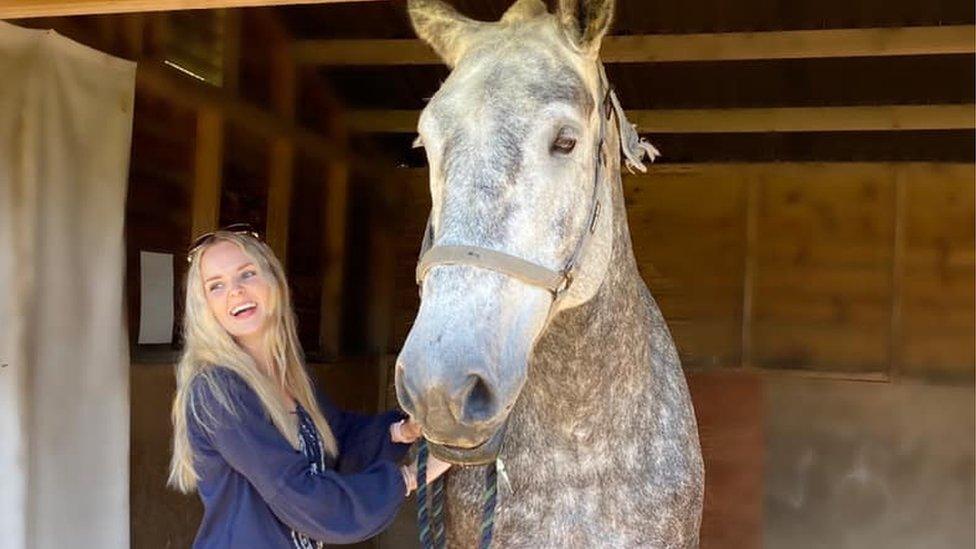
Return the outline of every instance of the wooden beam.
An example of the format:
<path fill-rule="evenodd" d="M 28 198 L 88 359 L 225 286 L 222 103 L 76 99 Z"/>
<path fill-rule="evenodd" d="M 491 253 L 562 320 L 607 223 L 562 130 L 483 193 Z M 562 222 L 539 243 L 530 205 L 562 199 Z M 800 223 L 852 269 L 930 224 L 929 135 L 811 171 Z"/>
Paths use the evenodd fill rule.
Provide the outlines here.
<path fill-rule="evenodd" d="M 611 36 L 603 42 L 601 57 L 604 63 L 634 63 L 747 60 L 961 54 L 976 52 L 976 25 L 955 25 L 922 27 L 816 30 L 704 34 Z M 292 52 L 300 65 L 422 65 L 442 63 L 437 55 L 421 40 L 306 40 L 296 42 Z"/>
<path fill-rule="evenodd" d="M 0 0 L 0 19 L 8 19 L 101 14 L 206 9 L 307 4 L 320 4 L 344 2 L 363 2 L 379 0 Z"/>
<path fill-rule="evenodd" d="M 198 111 L 194 163 L 194 182 L 192 200 L 192 229 L 191 239 L 218 228 L 223 155 L 223 118 L 217 109 L 203 108 Z"/>
<path fill-rule="evenodd" d="M 865 131 L 976 129 L 976 104 L 953 104 L 948 105 L 900 105 L 835 107 L 712 109 L 638 110 L 628 112 L 627 116 L 642 133 L 732 133 L 757 132 Z M 415 133 L 419 111 L 401 110 L 379 110 L 375 111 L 352 111 L 347 118 L 353 131 L 379 133 Z"/>
<path fill-rule="evenodd" d="M 328 159 L 335 155 L 338 151 L 331 141 L 322 135 L 301 127 L 295 123 L 273 114 L 210 85 L 194 81 L 163 65 L 156 63 L 141 63 L 137 70 L 137 93 L 141 92 L 161 96 L 187 108 L 196 109 L 204 106 L 219 111 L 228 120 L 251 132 L 268 137 L 276 136 L 289 138 L 313 158 Z"/>

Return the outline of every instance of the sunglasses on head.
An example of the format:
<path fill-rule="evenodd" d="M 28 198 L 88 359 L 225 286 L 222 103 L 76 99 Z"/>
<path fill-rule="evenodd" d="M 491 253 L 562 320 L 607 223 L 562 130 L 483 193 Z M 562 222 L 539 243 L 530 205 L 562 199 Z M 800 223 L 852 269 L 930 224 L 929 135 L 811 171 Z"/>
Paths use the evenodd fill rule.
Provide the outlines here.
<path fill-rule="evenodd" d="M 260 235 L 249 223 L 235 223 L 221 228 L 216 231 L 209 232 L 199 236 L 192 242 L 187 252 L 187 259 L 188 263 L 192 261 L 194 254 L 211 241 L 218 232 L 225 232 L 240 235 L 249 235 L 254 238 L 260 240 Z"/>

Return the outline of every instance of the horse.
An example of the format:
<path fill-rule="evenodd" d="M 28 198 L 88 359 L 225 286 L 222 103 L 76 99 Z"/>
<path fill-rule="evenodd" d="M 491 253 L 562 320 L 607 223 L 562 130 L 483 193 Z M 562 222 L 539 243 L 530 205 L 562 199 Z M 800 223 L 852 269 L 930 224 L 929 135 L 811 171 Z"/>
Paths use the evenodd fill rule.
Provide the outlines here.
<path fill-rule="evenodd" d="M 493 539 L 497 547 L 696 547 L 699 540 L 704 472 L 694 412 L 676 349 L 663 316 L 637 270 L 628 227 L 621 180 L 621 152 L 628 167 L 644 170 L 643 159 L 658 152 L 638 136 L 608 84 L 599 56 L 600 44 L 611 23 L 614 0 L 561 0 L 552 14 L 541 0 L 517 0 L 496 23 L 470 20 L 440 0 L 408 0 L 408 12 L 415 31 L 452 70 L 419 117 L 417 146 L 426 148 L 432 204 L 417 271 L 422 303 L 395 365 L 395 387 L 401 407 L 421 424 L 432 455 L 457 464 L 446 481 L 446 534 L 450 547 L 476 546 L 481 522 L 485 467 L 502 460 L 508 481 L 499 487 Z"/>

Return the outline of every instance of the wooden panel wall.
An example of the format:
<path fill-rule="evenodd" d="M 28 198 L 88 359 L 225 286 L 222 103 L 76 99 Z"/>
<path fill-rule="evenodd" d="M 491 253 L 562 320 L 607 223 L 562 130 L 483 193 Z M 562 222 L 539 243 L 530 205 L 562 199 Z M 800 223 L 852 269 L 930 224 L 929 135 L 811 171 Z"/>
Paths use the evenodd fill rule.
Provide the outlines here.
<path fill-rule="evenodd" d="M 896 169 L 882 165 L 813 165 L 776 168 L 758 176 L 753 183 L 759 185 L 757 217 L 756 267 L 753 327 L 754 363 L 762 367 L 849 371 L 885 371 L 887 361 L 890 321 L 894 212 L 893 179 Z"/>
<path fill-rule="evenodd" d="M 742 290 L 745 254 L 745 218 L 747 171 L 741 170 L 701 166 L 681 169 L 663 169 L 651 176 L 625 177 L 625 197 L 636 259 L 641 273 L 666 316 L 685 366 L 726 366 L 739 364 L 741 353 Z"/>
<path fill-rule="evenodd" d="M 898 183 L 902 193 L 903 264 L 900 288 L 901 330 L 896 349 L 901 373 L 907 376 L 924 376 L 942 379 L 973 379 L 976 320 L 974 316 L 974 222 L 976 218 L 974 190 L 974 171 L 972 165 L 920 165 L 904 167 Z"/>
<path fill-rule="evenodd" d="M 623 184 L 638 267 L 665 314 L 686 368 L 735 368 L 804 371 L 835 377 L 880 380 L 901 376 L 959 381 L 973 379 L 974 317 L 974 166 L 967 164 L 909 163 L 779 163 L 771 164 L 713 164 L 656 166 L 649 175 L 626 176 Z M 398 170 L 379 186 L 402 193 L 402 214 L 394 229 L 396 294 L 388 351 L 397 350 L 408 332 L 419 302 L 412 274 L 429 205 L 425 170 Z"/>

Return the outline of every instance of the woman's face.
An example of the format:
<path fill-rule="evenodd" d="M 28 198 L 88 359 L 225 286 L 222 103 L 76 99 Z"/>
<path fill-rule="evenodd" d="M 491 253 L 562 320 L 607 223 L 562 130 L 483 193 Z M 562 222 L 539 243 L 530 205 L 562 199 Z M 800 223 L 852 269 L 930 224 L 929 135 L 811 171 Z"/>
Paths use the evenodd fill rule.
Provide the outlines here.
<path fill-rule="evenodd" d="M 210 309 L 222 327 L 242 344 L 248 347 L 258 343 L 269 323 L 271 287 L 268 280 L 249 256 L 235 242 L 221 241 L 204 250 L 201 260 L 201 273 L 205 295 Z"/>

